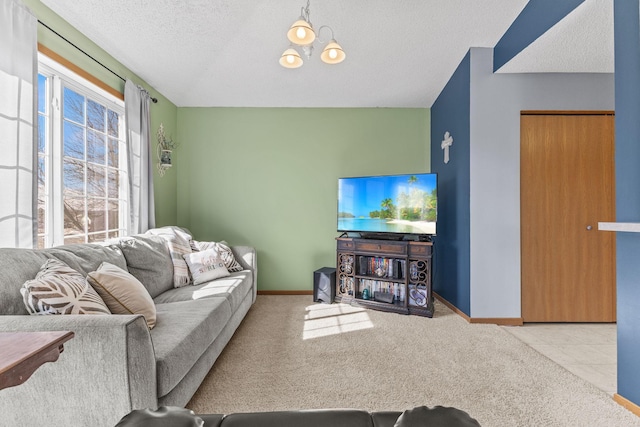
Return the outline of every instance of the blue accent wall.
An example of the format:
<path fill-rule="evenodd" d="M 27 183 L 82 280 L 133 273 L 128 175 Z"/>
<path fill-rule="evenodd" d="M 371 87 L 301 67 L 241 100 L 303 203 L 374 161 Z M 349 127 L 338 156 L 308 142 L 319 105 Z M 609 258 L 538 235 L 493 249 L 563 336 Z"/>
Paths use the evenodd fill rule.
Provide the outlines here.
<path fill-rule="evenodd" d="M 434 279 L 433 290 L 466 314 L 470 316 L 470 199 L 469 195 L 470 181 L 470 72 L 471 58 L 468 52 L 431 108 L 431 171 L 438 174 L 438 227 L 435 242 Z M 448 164 L 443 162 L 444 157 L 440 142 L 444 139 L 444 134 L 448 131 L 455 138 L 450 149 L 450 160 Z"/>
<path fill-rule="evenodd" d="M 523 50 L 577 7 L 585 1 L 583 0 L 530 0 L 520 14 L 514 21 L 510 27 L 496 45 L 494 52 L 494 71 L 496 71 Z"/>
<path fill-rule="evenodd" d="M 614 0 L 615 66 L 615 96 L 616 114 L 615 121 L 616 143 L 616 213 L 618 222 L 640 222 L 640 37 L 640 26 L 639 21 L 640 5 L 638 0 Z M 640 233 L 617 233 L 617 308 L 618 394 L 640 406 Z"/>

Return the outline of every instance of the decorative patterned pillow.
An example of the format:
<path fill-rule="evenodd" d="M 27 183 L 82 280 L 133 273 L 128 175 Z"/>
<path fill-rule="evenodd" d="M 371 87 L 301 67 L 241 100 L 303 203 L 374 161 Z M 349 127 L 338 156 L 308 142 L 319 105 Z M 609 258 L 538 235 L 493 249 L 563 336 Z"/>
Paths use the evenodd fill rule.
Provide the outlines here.
<path fill-rule="evenodd" d="M 199 251 L 204 251 L 212 249 L 218 252 L 219 256 L 224 262 L 226 267 L 229 272 L 233 272 L 242 271 L 243 267 L 239 264 L 230 248 L 225 241 L 217 242 L 205 242 L 193 241 L 194 245 L 198 248 Z"/>
<path fill-rule="evenodd" d="M 223 261 L 220 257 L 218 251 L 212 249 L 196 252 L 189 254 L 183 256 L 188 265 L 195 285 L 207 282 L 215 279 L 228 276 L 230 274 Z"/>
<path fill-rule="evenodd" d="M 176 289 L 187 285 L 192 281 L 189 275 L 189 270 L 183 256 L 192 252 L 190 242 L 191 236 L 177 227 L 164 227 L 149 230 L 144 234 L 150 234 L 163 237 L 167 242 L 173 265 L 173 284 Z"/>
<path fill-rule="evenodd" d="M 61 261 L 51 258 L 43 265 L 35 278 L 24 283 L 20 289 L 25 306 L 30 314 L 110 314 L 109 310 L 102 299 L 87 282 L 84 276 Z"/>
<path fill-rule="evenodd" d="M 142 283 L 131 274 L 116 266 L 107 262 L 103 262 L 96 271 L 88 273 L 87 280 L 90 284 L 102 298 L 112 314 L 142 314 L 145 319 L 150 330 L 156 325 L 156 307 L 149 293 Z"/>

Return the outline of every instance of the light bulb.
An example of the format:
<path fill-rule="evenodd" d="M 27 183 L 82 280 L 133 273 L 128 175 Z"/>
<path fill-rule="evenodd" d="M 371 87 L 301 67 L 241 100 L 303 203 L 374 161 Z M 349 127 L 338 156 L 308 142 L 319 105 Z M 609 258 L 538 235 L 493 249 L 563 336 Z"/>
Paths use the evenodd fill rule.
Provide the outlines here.
<path fill-rule="evenodd" d="M 306 35 L 306 32 L 304 28 L 303 27 L 299 27 L 296 32 L 297 37 L 300 39 L 304 39 Z"/>
<path fill-rule="evenodd" d="M 345 54 L 341 47 L 335 40 L 331 40 L 324 49 L 321 54 L 322 61 L 328 64 L 337 64 L 341 62 L 345 59 Z"/>
<path fill-rule="evenodd" d="M 292 64 L 294 63 L 295 59 L 293 55 L 287 55 L 286 58 L 287 63 Z"/>

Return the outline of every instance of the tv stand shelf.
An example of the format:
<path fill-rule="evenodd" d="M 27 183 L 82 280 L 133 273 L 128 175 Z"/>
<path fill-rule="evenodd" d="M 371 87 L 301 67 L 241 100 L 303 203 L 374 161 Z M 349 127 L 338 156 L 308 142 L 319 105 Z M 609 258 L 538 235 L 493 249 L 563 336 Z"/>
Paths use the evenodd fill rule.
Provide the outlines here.
<path fill-rule="evenodd" d="M 337 256 L 336 301 L 379 310 L 404 314 L 412 314 L 433 317 L 432 274 L 432 242 L 418 241 L 397 241 L 343 237 L 337 237 Z M 382 292 L 384 296 L 393 295 L 393 302 L 376 301 L 376 292 Z"/>

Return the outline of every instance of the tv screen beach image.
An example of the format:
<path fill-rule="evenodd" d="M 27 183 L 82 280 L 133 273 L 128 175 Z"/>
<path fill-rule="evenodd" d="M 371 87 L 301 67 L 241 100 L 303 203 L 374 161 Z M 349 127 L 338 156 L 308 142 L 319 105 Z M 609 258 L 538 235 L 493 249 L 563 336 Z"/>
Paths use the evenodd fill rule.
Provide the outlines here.
<path fill-rule="evenodd" d="M 364 177 L 344 178 L 339 179 L 338 200 L 338 231 L 371 232 L 417 234 L 436 234 L 437 200 L 437 174 L 414 174 L 412 175 L 399 175 Z"/>

